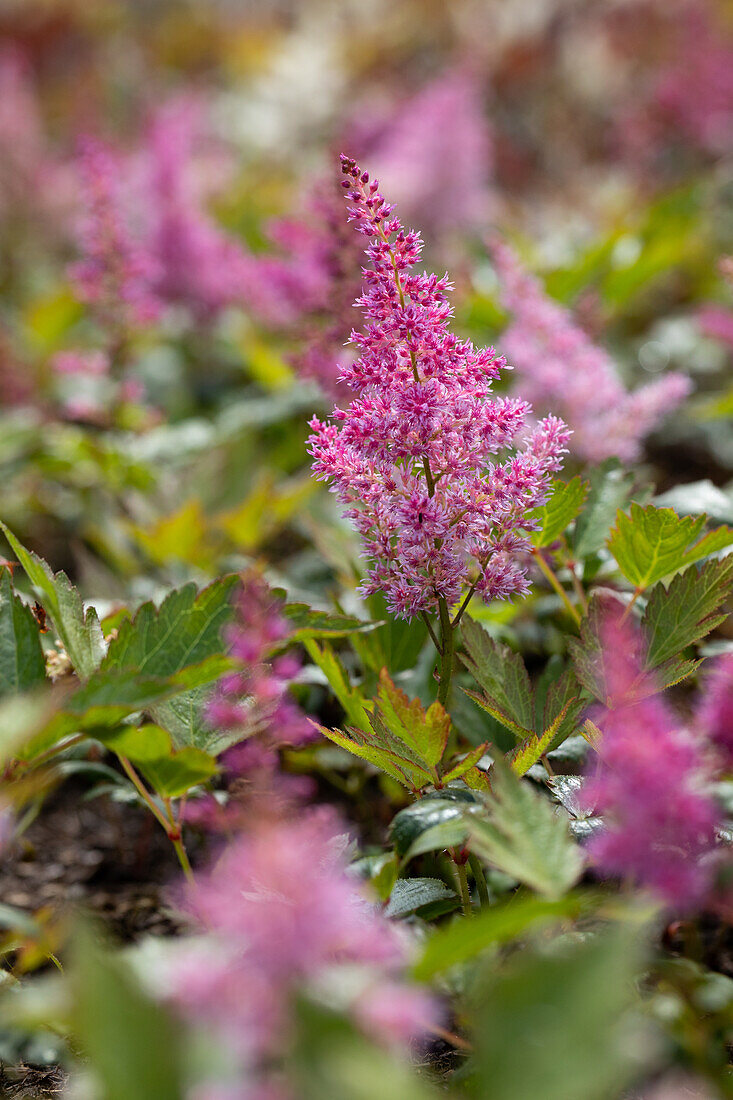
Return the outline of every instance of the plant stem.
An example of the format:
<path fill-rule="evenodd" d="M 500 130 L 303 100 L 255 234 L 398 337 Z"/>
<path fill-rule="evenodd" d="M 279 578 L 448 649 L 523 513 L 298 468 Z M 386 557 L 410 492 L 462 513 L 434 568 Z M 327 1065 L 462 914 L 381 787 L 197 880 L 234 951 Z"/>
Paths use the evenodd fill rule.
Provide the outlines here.
<path fill-rule="evenodd" d="M 567 555 L 567 563 L 571 576 L 572 583 L 580 605 L 584 614 L 588 613 L 588 603 L 586 594 L 575 570 L 576 562 L 573 558 L 566 538 L 563 535 L 562 542 Z"/>
<path fill-rule="evenodd" d="M 67 749 L 77 744 L 85 739 L 86 734 L 79 733 L 67 738 L 63 741 L 42 753 L 38 756 L 28 761 L 19 761 L 18 763 L 20 768 L 34 768 L 46 762 Z"/>
<path fill-rule="evenodd" d="M 468 862 L 475 880 L 479 901 L 481 906 L 490 906 L 490 898 L 483 868 L 478 858 L 474 855 L 470 855 Z"/>
<path fill-rule="evenodd" d="M 476 588 L 476 584 L 471 586 L 471 587 L 465 597 L 452 623 L 453 628 L 456 628 L 459 624 L 462 617 L 470 601 L 475 593 Z"/>
<path fill-rule="evenodd" d="M 632 597 L 632 598 L 626 607 L 619 622 L 624 623 L 629 616 L 638 598 L 644 590 L 643 588 L 636 588 Z"/>
<path fill-rule="evenodd" d="M 454 651 L 454 629 L 450 619 L 450 614 L 447 602 L 444 597 L 439 597 L 439 607 L 441 627 L 441 662 L 440 681 L 438 691 L 438 702 L 445 707 L 449 696 L 453 671 Z"/>
<path fill-rule="evenodd" d="M 537 564 L 543 574 L 557 594 L 559 595 L 566 608 L 577 625 L 580 626 L 581 620 L 580 614 L 570 601 L 567 594 L 560 583 L 552 570 L 543 557 L 541 550 L 533 548 L 532 553 Z"/>
<path fill-rule="evenodd" d="M 430 621 L 430 619 L 426 612 L 422 611 L 421 614 L 429 633 L 432 640 L 438 653 L 441 654 L 441 645 L 439 640 Z"/>
<path fill-rule="evenodd" d="M 173 831 L 169 833 L 169 837 L 172 843 L 185 877 L 191 883 L 195 881 L 192 868 L 182 838 L 182 832 L 180 820 L 176 821 L 169 797 L 163 800 L 170 823 L 171 828 Z"/>
<path fill-rule="evenodd" d="M 473 1047 L 468 1041 L 454 1033 L 438 1025 L 433 1024 L 429 1024 L 426 1029 L 432 1034 L 444 1040 L 457 1049 L 464 1051 L 468 1053 L 473 1051 Z"/>
<path fill-rule="evenodd" d="M 180 827 L 175 823 L 169 801 L 167 805 L 168 818 L 163 814 L 150 795 L 130 762 L 126 757 L 120 756 L 119 758 L 125 772 L 148 807 L 153 815 L 166 833 L 173 846 L 184 874 L 189 881 L 193 881 L 193 872 L 181 839 Z"/>
<path fill-rule="evenodd" d="M 454 860 L 456 872 L 463 912 L 467 916 L 472 916 L 473 912 L 470 896 L 466 868 L 465 864 Z"/>

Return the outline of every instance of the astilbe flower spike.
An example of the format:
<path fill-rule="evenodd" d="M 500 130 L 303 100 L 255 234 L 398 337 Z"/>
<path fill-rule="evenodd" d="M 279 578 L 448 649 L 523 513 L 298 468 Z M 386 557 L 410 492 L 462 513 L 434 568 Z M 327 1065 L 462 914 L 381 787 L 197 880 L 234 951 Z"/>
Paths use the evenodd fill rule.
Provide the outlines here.
<path fill-rule="evenodd" d="M 733 773 L 733 654 L 727 654 L 716 661 L 713 670 L 706 679 L 701 700 L 696 712 L 696 724 L 709 740 L 718 757 L 722 770 Z"/>
<path fill-rule="evenodd" d="M 682 727 L 680 720 L 655 691 L 650 675 L 642 670 L 640 634 L 629 624 L 610 614 L 601 632 L 603 670 L 609 706 L 593 719 L 602 731 L 597 772 L 584 783 L 584 799 L 605 817 L 605 824 L 588 843 L 588 853 L 601 874 L 627 878 L 652 890 L 663 902 L 687 910 L 702 902 L 712 884 L 713 862 L 703 858 L 712 854 L 715 844 L 716 808 L 704 789 L 707 774 L 703 740 Z"/>
<path fill-rule="evenodd" d="M 232 746 L 224 752 L 222 760 L 226 773 L 247 780 L 247 806 L 232 805 L 231 812 L 222 814 L 205 800 L 192 804 L 188 820 L 216 827 L 228 827 L 236 817 L 255 811 L 263 800 L 272 808 L 275 803 L 285 805 L 310 792 L 309 780 L 285 775 L 280 771 L 280 748 L 302 746 L 315 738 L 314 728 L 289 692 L 289 685 L 300 670 L 300 660 L 292 653 L 272 654 L 289 635 L 289 626 L 281 611 L 280 604 L 259 575 L 253 572 L 244 577 L 237 600 L 235 618 L 225 634 L 230 654 L 241 663 L 240 668 L 226 675 L 218 684 L 206 711 L 209 724 Z"/>
<path fill-rule="evenodd" d="M 300 376 L 317 381 L 326 393 L 333 396 L 339 392 L 338 380 L 343 369 L 354 357 L 345 343 L 353 325 L 354 302 L 361 292 L 361 267 L 363 256 L 358 237 L 348 225 L 343 215 L 343 200 L 340 190 L 324 180 L 307 196 L 303 217 L 277 219 L 268 226 L 268 235 L 278 252 L 249 256 L 245 271 L 244 299 L 256 318 L 296 344 L 287 354 L 288 362 Z"/>
<path fill-rule="evenodd" d="M 352 138 L 355 148 L 365 151 L 371 163 L 377 166 L 382 185 L 404 212 L 431 237 L 444 238 L 446 234 L 472 230 L 485 223 L 492 205 L 491 178 L 493 163 L 492 138 L 483 104 L 480 83 L 469 61 L 459 66 L 452 66 L 432 79 L 409 98 L 392 108 L 388 117 L 374 118 L 374 112 L 360 111 Z"/>
<path fill-rule="evenodd" d="M 561 413 L 573 431 L 572 450 L 584 460 L 594 463 L 613 456 L 628 462 L 639 459 L 641 440 L 690 393 L 690 382 L 684 375 L 672 372 L 630 393 L 625 390 L 613 361 L 606 351 L 592 342 L 568 311 L 548 296 L 537 279 L 523 268 L 513 250 L 502 241 L 492 240 L 490 244 L 492 258 L 499 276 L 502 304 L 511 315 L 511 323 L 502 336 L 502 344 L 516 369 L 522 394 L 539 410 L 551 408 Z"/>
<path fill-rule="evenodd" d="M 201 175 L 195 156 L 197 141 L 203 129 L 203 104 L 191 97 L 179 97 L 166 104 L 156 112 L 151 123 L 143 152 L 147 211 L 147 246 L 157 265 L 156 293 L 165 303 L 185 306 L 201 321 L 211 320 L 225 308 L 241 301 L 248 270 L 248 258 L 238 242 L 224 232 L 206 210 Z"/>
<path fill-rule="evenodd" d="M 95 306 L 103 324 L 123 337 L 131 327 L 153 321 L 159 315 L 160 303 L 152 287 L 157 274 L 155 264 L 149 253 L 134 236 L 127 221 L 121 182 L 124 173 L 120 162 L 112 150 L 99 141 L 88 137 L 80 143 L 79 167 L 84 204 L 84 215 L 79 226 L 78 245 L 82 258 L 71 267 L 71 276 L 80 299 Z"/>
<path fill-rule="evenodd" d="M 389 1044 L 406 1043 L 423 1032 L 436 1017 L 434 1004 L 425 994 L 405 984 L 400 972 L 406 961 L 405 943 L 398 931 L 363 897 L 357 880 L 348 876 L 343 852 L 345 837 L 337 834 L 338 821 L 322 808 L 301 815 L 298 821 L 267 819 L 227 847 L 213 870 L 187 889 L 185 907 L 207 937 L 183 942 L 177 954 L 172 979 L 174 1000 L 185 1015 L 211 1029 L 233 1054 L 239 1097 L 259 1096 L 257 1089 L 280 1080 L 292 1037 L 296 996 L 325 978 L 335 968 L 348 967 L 352 979 L 340 985 L 347 1002 L 341 1005 L 365 1031 Z"/>
<path fill-rule="evenodd" d="M 551 472 L 559 469 L 569 433 L 562 422 L 551 416 L 539 423 L 510 458 L 498 458 L 523 432 L 529 407 L 517 398 L 490 398 L 491 385 L 507 362 L 491 348 L 479 350 L 450 333 L 449 278 L 412 271 L 423 249 L 419 234 L 404 229 L 370 177 L 347 157 L 341 158 L 350 216 L 357 230 L 369 239 L 363 296 L 357 301 L 367 321 L 366 330 L 350 334 L 360 356 L 342 371 L 342 380 L 357 394 L 347 409 L 335 408 L 331 424 L 314 417 L 309 445 L 316 478 L 330 481 L 362 537 L 369 568 L 363 592 L 383 592 L 392 611 L 403 618 L 439 611 L 445 634 L 445 611 L 475 591 L 488 600 L 525 592 L 528 584 L 520 553 L 527 549 L 528 511 L 546 499 Z"/>

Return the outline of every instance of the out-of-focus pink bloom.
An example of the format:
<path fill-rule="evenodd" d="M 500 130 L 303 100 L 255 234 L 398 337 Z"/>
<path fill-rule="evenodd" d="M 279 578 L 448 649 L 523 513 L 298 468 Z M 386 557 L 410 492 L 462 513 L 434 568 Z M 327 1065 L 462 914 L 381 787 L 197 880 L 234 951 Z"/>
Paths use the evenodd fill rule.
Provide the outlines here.
<path fill-rule="evenodd" d="M 602 874 L 629 878 L 653 891 L 665 902 L 685 910 L 701 903 L 712 885 L 712 864 L 702 858 L 711 854 L 715 845 L 716 810 L 712 801 L 704 792 L 705 770 L 703 746 L 691 733 L 683 729 L 678 719 L 659 696 L 653 695 L 654 687 L 639 661 L 641 642 L 635 628 L 609 617 L 602 632 L 602 661 L 609 706 L 594 719 L 603 732 L 598 769 L 586 782 L 583 797 L 605 817 L 605 825 L 588 842 L 589 855 Z"/>
<path fill-rule="evenodd" d="M 710 6 L 696 1 L 685 5 L 681 13 L 676 14 L 676 54 L 659 74 L 652 95 L 652 107 L 668 125 L 674 134 L 681 133 L 704 151 L 716 156 L 729 153 L 733 131 L 733 39 L 725 26 L 718 26 Z"/>
<path fill-rule="evenodd" d="M 61 375 L 95 377 L 103 377 L 108 374 L 110 365 L 108 356 L 101 350 L 69 350 L 55 354 L 51 362 L 52 370 Z"/>
<path fill-rule="evenodd" d="M 231 655 L 243 663 L 241 669 L 226 675 L 218 685 L 207 711 L 209 724 L 228 734 L 236 744 L 224 754 L 223 761 L 230 771 L 256 781 L 267 791 L 279 768 L 278 749 L 283 746 L 299 746 L 313 739 L 315 735 L 313 728 L 290 694 L 289 685 L 300 669 L 300 661 L 292 653 L 273 657 L 271 652 L 288 636 L 289 626 L 263 580 L 254 573 L 244 578 L 237 604 L 236 620 L 226 633 Z M 277 786 L 281 793 L 296 797 L 306 792 L 298 778 L 278 775 Z"/>
<path fill-rule="evenodd" d="M 617 112 L 615 128 L 620 146 L 648 171 L 650 161 L 688 164 L 691 156 L 720 157 L 728 152 L 733 132 L 733 39 L 723 6 L 707 0 L 668 0 L 664 4 L 644 3 L 622 6 L 611 14 L 612 23 L 625 15 L 636 30 L 636 39 L 644 52 L 649 42 L 653 43 L 653 53 L 628 83 L 634 95 L 626 110 Z M 635 53 L 633 37 L 625 51 Z"/>
<path fill-rule="evenodd" d="M 239 244 L 225 233 L 206 210 L 205 180 L 201 176 L 196 156 L 203 129 L 203 106 L 193 97 L 180 97 L 162 107 L 153 118 L 143 152 L 144 191 L 146 203 L 144 217 L 147 247 L 156 264 L 155 292 L 164 302 L 185 306 L 201 320 L 211 319 L 224 308 L 240 301 L 249 269 L 247 257 Z"/>
<path fill-rule="evenodd" d="M 288 353 L 288 361 L 301 376 L 316 380 L 327 394 L 336 394 L 338 380 L 344 368 L 353 361 L 353 352 L 345 346 L 354 321 L 354 303 L 361 292 L 363 252 L 359 237 L 349 226 L 343 214 L 343 199 L 339 189 L 325 181 L 313 189 L 307 200 L 305 213 L 301 219 L 281 219 L 270 224 L 269 235 L 278 253 L 251 256 L 245 283 L 245 298 L 251 311 L 267 325 L 281 332 L 294 346 Z"/>
<path fill-rule="evenodd" d="M 63 412 L 65 417 L 71 420 L 95 424 L 104 422 L 107 418 L 107 412 L 104 406 L 91 395 L 79 394 L 73 394 L 63 402 Z"/>
<path fill-rule="evenodd" d="M 445 71 L 392 111 L 391 116 L 371 119 L 362 114 L 350 141 L 361 157 L 371 163 L 382 187 L 409 220 L 418 225 L 425 234 L 436 238 L 481 227 L 490 212 L 490 182 L 492 170 L 492 144 L 479 84 L 468 66 Z"/>
<path fill-rule="evenodd" d="M 122 193 L 123 164 L 113 151 L 95 139 L 87 138 L 81 142 L 79 166 L 84 198 L 84 214 L 80 223 L 78 245 L 82 258 L 71 267 L 71 274 L 77 293 L 83 301 L 93 304 L 99 312 L 101 321 L 112 331 L 125 331 L 132 326 L 149 322 L 158 316 L 160 303 L 153 289 L 157 273 L 155 264 L 148 251 L 133 234 L 129 225 Z"/>
<path fill-rule="evenodd" d="M 58 223 L 65 224 L 71 205 L 72 190 L 70 173 L 50 148 L 43 125 L 39 103 L 30 68 L 20 51 L 9 45 L 0 51 L 0 218 L 32 218 L 37 229 L 39 219 L 43 219 L 43 233 L 58 231 Z"/>
<path fill-rule="evenodd" d="M 706 678 L 703 687 L 703 692 L 696 714 L 696 725 L 710 741 L 719 754 L 723 769 L 727 771 L 733 771 L 733 653 L 719 658 L 715 663 L 713 670 Z"/>
<path fill-rule="evenodd" d="M 733 347 L 733 310 L 723 306 L 711 304 L 699 309 L 696 316 L 700 328 L 705 335 Z"/>
<path fill-rule="evenodd" d="M 365 1014 L 370 1033 L 387 1019 L 388 1009 L 375 992 L 385 983 L 399 1010 L 393 1014 L 403 1037 L 423 1032 L 435 1014 L 426 997 L 407 993 L 398 976 L 406 960 L 403 942 L 397 932 L 360 893 L 357 881 L 346 875 L 342 853 L 344 840 L 334 835 L 335 819 L 322 809 L 289 821 L 264 823 L 226 848 L 213 871 L 187 890 L 186 906 L 191 916 L 208 935 L 204 941 L 188 943 L 177 959 L 174 976 L 176 1004 L 188 1017 L 209 1028 L 230 1047 L 242 1066 L 242 1080 L 266 1083 L 286 1058 L 293 1025 L 292 1010 L 296 996 L 341 966 L 361 968 L 366 980 L 357 993 L 359 1004 L 345 1003 L 343 1009 Z"/>
<path fill-rule="evenodd" d="M 385 1045 L 405 1046 L 417 1038 L 424 1032 L 426 1023 L 434 1017 L 435 1007 L 424 991 L 393 982 L 385 982 L 370 986 L 354 1004 L 354 1016 L 363 1030 Z"/>
<path fill-rule="evenodd" d="M 606 351 L 594 344 L 575 322 L 570 312 L 548 297 L 538 280 L 523 268 L 513 251 L 503 242 L 494 239 L 491 243 L 491 254 L 500 279 L 502 304 L 511 315 L 511 323 L 502 336 L 502 344 L 517 373 L 517 387 L 538 411 L 552 409 L 561 414 L 573 431 L 571 449 L 586 461 L 597 462 L 613 455 L 628 463 L 638 459 L 642 440 L 663 418 L 684 400 L 691 388 L 689 380 L 679 373 L 671 372 L 631 393 L 625 390 L 613 361 Z"/>
<path fill-rule="evenodd" d="M 568 433 L 561 421 L 551 416 L 527 435 L 522 448 L 503 462 L 494 461 L 499 452 L 513 445 L 525 427 L 528 405 L 519 399 L 491 399 L 489 390 L 505 363 L 491 348 L 479 350 L 450 334 L 449 279 L 412 271 L 423 248 L 418 234 L 404 229 L 374 184 L 349 158 L 342 158 L 350 217 L 369 242 L 367 252 L 372 266 L 365 270 L 365 291 L 358 303 L 368 322 L 365 332 L 351 333 L 360 356 L 341 376 L 357 394 L 347 410 L 335 408 L 331 424 L 313 418 L 309 444 L 316 478 L 330 481 L 361 535 L 370 565 L 364 592 L 383 592 L 393 613 L 406 618 L 436 609 L 442 598 L 452 607 L 469 585 L 489 600 L 524 592 L 528 583 L 520 553 L 529 546 L 522 530 L 529 526 L 528 511 L 546 499 L 551 472 L 560 468 Z"/>

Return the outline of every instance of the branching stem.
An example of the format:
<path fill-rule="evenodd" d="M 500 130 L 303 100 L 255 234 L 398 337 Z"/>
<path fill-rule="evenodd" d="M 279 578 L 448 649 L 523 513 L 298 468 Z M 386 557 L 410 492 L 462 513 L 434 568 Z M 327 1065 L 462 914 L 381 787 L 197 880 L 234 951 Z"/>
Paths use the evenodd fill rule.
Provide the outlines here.
<path fill-rule="evenodd" d="M 532 551 L 533 556 L 539 568 L 554 590 L 560 597 L 567 610 L 577 625 L 580 626 L 581 620 L 580 615 L 569 599 L 567 594 L 543 556 L 541 550 L 533 548 Z"/>

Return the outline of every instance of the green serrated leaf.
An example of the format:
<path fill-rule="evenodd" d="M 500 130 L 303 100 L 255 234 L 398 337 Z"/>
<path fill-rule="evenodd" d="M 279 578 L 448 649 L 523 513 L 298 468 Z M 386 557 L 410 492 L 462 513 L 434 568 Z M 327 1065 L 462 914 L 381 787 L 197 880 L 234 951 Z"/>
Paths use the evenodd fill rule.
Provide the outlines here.
<path fill-rule="evenodd" d="M 380 676 L 377 704 L 380 717 L 393 735 L 416 752 L 420 761 L 430 768 L 434 768 L 442 759 L 450 731 L 450 717 L 439 702 L 434 702 L 425 710 L 419 700 L 410 700 L 408 696 L 394 685 L 385 669 Z"/>
<path fill-rule="evenodd" d="M 560 715 L 565 715 L 556 727 L 556 736 L 548 751 L 558 748 L 576 729 L 578 720 L 585 705 L 581 687 L 573 670 L 571 666 L 549 685 L 545 699 L 542 716 L 542 726 L 545 730 L 554 725 Z"/>
<path fill-rule="evenodd" d="M 559 538 L 580 512 L 588 491 L 588 485 L 577 475 L 567 483 L 560 480 L 553 480 L 551 496 L 545 505 L 535 509 L 529 513 L 529 518 L 538 522 L 541 527 L 531 535 L 533 545 L 538 548 L 549 546 Z"/>
<path fill-rule="evenodd" d="M 448 783 L 464 777 L 466 773 L 473 769 L 478 762 L 484 755 L 488 748 L 488 742 L 484 742 L 474 748 L 468 753 L 448 771 L 442 777 L 442 783 Z"/>
<path fill-rule="evenodd" d="M 437 826 L 450 823 L 463 825 L 463 813 L 467 806 L 477 806 L 476 797 L 465 790 L 445 790 L 421 799 L 397 813 L 390 826 L 390 835 L 397 855 L 403 859 L 421 835 Z"/>
<path fill-rule="evenodd" d="M 527 728 L 518 724 L 491 698 L 483 696 L 476 692 L 463 688 L 464 693 L 470 698 L 482 709 L 489 714 L 515 735 L 519 740 L 524 740 L 534 735 Z"/>
<path fill-rule="evenodd" d="M 419 789 L 432 781 L 432 775 L 421 770 L 412 760 L 391 751 L 386 747 L 386 739 L 381 732 L 376 732 L 371 729 L 367 732 L 356 727 L 348 727 L 348 732 L 317 725 L 316 727 L 325 737 L 354 755 L 379 768 L 410 790 Z"/>
<path fill-rule="evenodd" d="M 616 522 L 608 541 L 608 546 L 625 577 L 640 591 L 733 543 L 733 529 L 726 527 L 717 528 L 706 535 L 702 534 L 706 521 L 706 515 L 679 517 L 671 508 L 657 508 L 652 505 L 644 507 L 632 502 L 629 516 L 619 510 Z"/>
<path fill-rule="evenodd" d="M 191 747 L 175 750 L 169 733 L 160 727 L 151 724 L 139 727 L 127 726 L 108 734 L 100 739 L 119 756 L 129 759 L 138 768 L 155 792 L 161 797 L 178 798 L 194 786 L 210 780 L 217 772 L 216 760 L 209 754 Z"/>
<path fill-rule="evenodd" d="M 350 678 L 340 659 L 327 642 L 321 647 L 312 639 L 305 639 L 304 646 L 311 659 L 323 672 L 334 695 L 344 710 L 348 724 L 359 728 L 367 734 L 371 731 L 369 716 L 372 705 L 352 683 Z"/>
<path fill-rule="evenodd" d="M 578 706 L 578 699 L 570 699 L 548 728 L 540 736 L 534 735 L 520 744 L 507 758 L 513 772 L 520 777 L 525 775 L 533 765 L 539 761 L 543 755 L 551 749 L 557 740 L 558 732 L 564 723 L 568 713 L 571 708 L 579 710 L 582 705 Z"/>
<path fill-rule="evenodd" d="M 580 561 L 596 553 L 604 544 L 617 512 L 627 501 L 633 482 L 633 475 L 622 469 L 617 459 L 609 459 L 593 470 L 590 476 L 590 487 L 585 505 L 575 524 L 573 543 L 574 554 Z"/>
<path fill-rule="evenodd" d="M 642 627 L 648 643 L 646 665 L 653 670 L 674 656 L 687 646 L 697 642 L 722 623 L 728 614 L 720 610 L 721 606 L 730 595 L 733 582 L 733 554 L 720 560 L 711 560 L 698 569 L 693 567 L 674 577 L 666 589 L 661 583 L 652 590 L 642 620 Z"/>
<path fill-rule="evenodd" d="M 356 633 L 372 632 L 381 624 L 370 622 L 365 622 L 354 617 L 311 609 L 306 603 L 287 603 L 283 608 L 283 613 L 291 625 L 292 631 L 289 640 L 302 642 L 308 639 L 344 637 Z"/>
<path fill-rule="evenodd" d="M 58 635 L 79 677 L 86 680 L 100 664 L 105 652 L 105 642 L 95 608 L 84 609 L 81 597 L 64 572 L 54 574 L 46 562 L 36 554 L 27 550 L 1 521 L 0 527 L 22 566 L 33 587 L 38 591 L 44 607 L 52 620 Z"/>
<path fill-rule="evenodd" d="M 238 580 L 235 575 L 220 579 L 199 592 L 195 584 L 190 583 L 169 593 L 158 609 L 151 601 L 142 605 L 132 621 L 122 621 L 116 638 L 111 643 L 102 665 L 102 671 L 114 670 L 123 671 L 135 669 L 144 674 L 167 677 L 223 653 L 222 628 L 234 615 L 230 596 Z M 203 716 L 203 710 L 208 691 L 200 685 L 149 708 L 154 719 L 170 732 L 177 748 L 195 747 L 207 750 L 216 747 L 219 735 L 208 728 Z"/>
<path fill-rule="evenodd" d="M 466 814 L 469 832 L 469 848 L 495 867 L 549 898 L 558 898 L 568 891 L 580 876 L 583 866 L 583 857 L 579 848 L 571 839 L 566 822 L 556 814 L 551 804 L 526 781 L 518 778 L 504 761 L 499 759 L 494 763 L 490 775 L 492 797 L 486 803 L 487 819 Z"/>
<path fill-rule="evenodd" d="M 428 906 L 434 907 L 438 903 L 439 912 L 445 912 L 456 907 L 459 903 L 456 893 L 447 887 L 442 880 L 431 878 L 416 878 L 412 879 L 397 879 L 388 904 L 384 912 L 387 918 L 398 918 L 423 909 Z"/>
<path fill-rule="evenodd" d="M 39 628 L 32 612 L 13 591 L 10 569 L 2 568 L 0 572 L 0 696 L 28 690 L 45 681 L 45 662 L 40 640 Z"/>
<path fill-rule="evenodd" d="M 462 657 L 463 662 L 486 694 L 484 700 L 468 690 L 469 696 L 522 740 L 535 732 L 533 690 L 523 661 L 520 655 L 494 641 L 481 626 L 470 618 L 464 618 L 462 624 L 462 637 L 467 654 Z"/>

